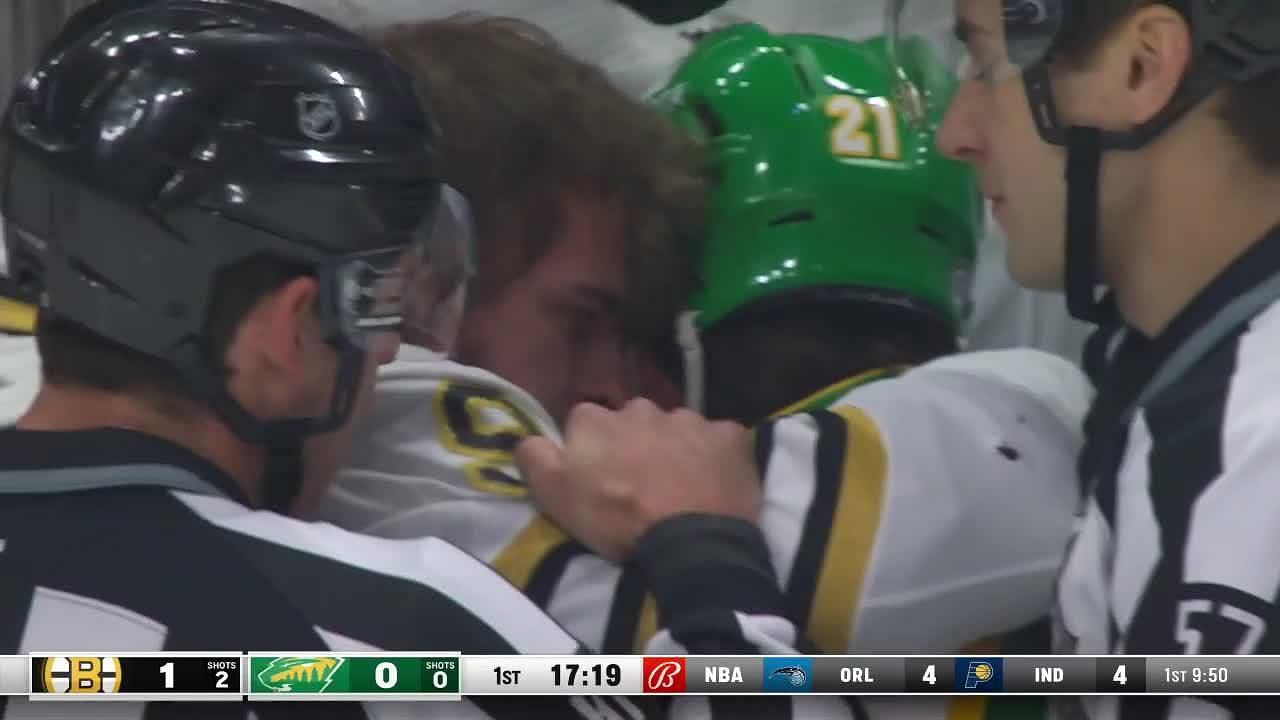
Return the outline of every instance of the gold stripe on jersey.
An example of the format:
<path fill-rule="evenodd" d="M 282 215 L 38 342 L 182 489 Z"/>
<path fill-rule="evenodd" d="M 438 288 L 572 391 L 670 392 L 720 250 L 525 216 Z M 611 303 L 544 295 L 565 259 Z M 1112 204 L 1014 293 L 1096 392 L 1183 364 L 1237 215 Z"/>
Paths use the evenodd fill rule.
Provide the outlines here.
<path fill-rule="evenodd" d="M 822 399 L 837 399 L 856 387 L 882 378 L 894 376 L 905 370 L 907 366 L 896 366 L 871 370 L 855 375 L 818 390 L 798 401 L 770 415 L 770 419 L 776 419 L 784 416 L 802 413 L 811 410 L 826 409 L 825 406 L 814 408 L 809 407 Z"/>
<path fill-rule="evenodd" d="M 0 297 L 0 332 L 16 334 L 33 334 L 35 330 L 37 312 L 36 307 L 7 298 Z"/>
<path fill-rule="evenodd" d="M 635 636 L 632 644 L 634 653 L 643 654 L 648 643 L 657 633 L 659 629 L 656 601 L 652 594 L 646 593 L 641 603 L 635 627 Z M 772 424 L 762 424 L 750 429 L 756 466 L 762 475 L 766 472 L 767 464 L 773 449 L 773 439 Z"/>
<path fill-rule="evenodd" d="M 841 418 L 846 435 L 844 456 L 838 468 L 840 490 L 825 544 L 818 579 L 803 632 L 823 653 L 840 654 L 846 652 L 850 642 L 854 611 L 858 606 L 879 527 L 888 480 L 888 454 L 874 420 L 859 408 L 845 406 L 828 411 Z M 653 597 L 648 594 L 643 603 L 634 645 L 635 652 L 642 653 L 647 642 L 656 634 L 658 627 L 656 607 Z M 877 379 L 885 374 L 885 370 L 875 370 L 838 384 L 848 388 Z M 818 393 L 815 397 L 831 392 L 829 388 Z M 818 529 L 806 528 L 809 533 Z"/>
<path fill-rule="evenodd" d="M 528 589 L 530 581 L 537 569 L 550 553 L 570 539 L 566 534 L 542 515 L 538 515 L 516 534 L 506 548 L 497 555 L 490 564 L 496 570 L 510 582 L 523 591 Z"/>
<path fill-rule="evenodd" d="M 852 619 L 860 601 L 880 524 L 888 477 L 888 454 L 877 426 L 872 418 L 858 407 L 844 406 L 830 410 L 844 420 L 847 444 L 841 470 L 841 486 L 805 631 L 813 643 L 826 654 L 846 653 L 852 634 Z"/>
<path fill-rule="evenodd" d="M 647 644 L 657 633 L 659 629 L 658 624 L 656 601 L 652 594 L 647 592 L 643 600 L 637 625 L 634 645 L 636 653 L 643 654 Z"/>

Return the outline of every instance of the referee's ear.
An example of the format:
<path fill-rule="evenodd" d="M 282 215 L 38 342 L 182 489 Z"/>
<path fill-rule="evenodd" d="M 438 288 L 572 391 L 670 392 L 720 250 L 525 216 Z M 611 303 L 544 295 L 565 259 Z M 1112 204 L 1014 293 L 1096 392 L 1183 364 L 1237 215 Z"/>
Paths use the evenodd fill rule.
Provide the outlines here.
<path fill-rule="evenodd" d="M 265 294 L 246 314 L 237 328 L 227 353 L 227 365 L 232 374 L 231 385 L 238 401 L 260 418 L 266 419 L 311 414 L 320 388 L 330 388 L 332 381 L 334 350 L 324 340 L 324 334 L 316 308 L 320 288 L 314 278 L 302 276 L 288 281 L 278 288 Z"/>

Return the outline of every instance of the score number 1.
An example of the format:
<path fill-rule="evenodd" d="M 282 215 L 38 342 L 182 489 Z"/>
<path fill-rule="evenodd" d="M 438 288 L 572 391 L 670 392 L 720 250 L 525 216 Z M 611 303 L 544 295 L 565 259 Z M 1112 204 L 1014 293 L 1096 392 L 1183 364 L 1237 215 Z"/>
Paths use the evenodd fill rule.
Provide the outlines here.
<path fill-rule="evenodd" d="M 175 671 L 174 662 L 170 661 L 160 666 L 159 670 L 164 679 L 164 688 L 168 690 L 175 689 Z M 220 669 L 221 670 L 215 670 L 214 675 L 216 679 L 214 686 L 217 689 L 230 689 L 228 682 L 230 677 L 228 671 Z M 209 661 L 212 663 L 216 661 Z"/>

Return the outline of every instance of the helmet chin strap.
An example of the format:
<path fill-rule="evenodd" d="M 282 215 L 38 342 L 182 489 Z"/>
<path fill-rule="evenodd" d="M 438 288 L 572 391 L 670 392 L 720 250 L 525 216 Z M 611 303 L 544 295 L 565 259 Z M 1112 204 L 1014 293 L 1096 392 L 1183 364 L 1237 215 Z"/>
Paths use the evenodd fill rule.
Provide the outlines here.
<path fill-rule="evenodd" d="M 686 310 L 676 318 L 676 336 L 682 352 L 686 407 L 700 413 L 705 411 L 704 385 L 705 373 L 703 350 L 697 325 L 698 311 Z"/>
<path fill-rule="evenodd" d="M 1066 176 L 1067 190 L 1065 285 L 1068 310 L 1073 317 L 1086 322 L 1101 323 L 1108 320 L 1107 305 L 1097 297 L 1098 272 L 1101 159 L 1103 151 L 1103 132 L 1095 127 L 1071 127 L 1067 132 L 1066 144 L 1067 152 Z"/>

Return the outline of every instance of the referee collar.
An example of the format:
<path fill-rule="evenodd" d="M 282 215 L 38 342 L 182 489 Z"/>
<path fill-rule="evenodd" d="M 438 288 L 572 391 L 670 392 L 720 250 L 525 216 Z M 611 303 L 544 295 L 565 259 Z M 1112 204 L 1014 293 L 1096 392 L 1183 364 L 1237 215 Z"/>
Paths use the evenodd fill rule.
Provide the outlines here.
<path fill-rule="evenodd" d="M 182 446 L 154 436 L 130 430 L 112 428 L 74 431 L 39 431 L 8 428 L 0 430 L 0 494 L 47 494 L 130 487 L 156 487 L 225 497 L 248 506 L 249 502 L 241 488 L 221 469 Z"/>
<path fill-rule="evenodd" d="M 1229 304 L 1280 274 L 1280 225 L 1262 237 L 1231 263 L 1204 288 L 1174 318 L 1165 329 L 1152 340 L 1152 348 L 1160 355 L 1166 355 L 1214 318 Z"/>
<path fill-rule="evenodd" d="M 1195 296 L 1155 338 L 1149 338 L 1130 328 L 1126 331 L 1113 356 L 1106 364 L 1095 405 L 1106 405 L 1103 414 L 1116 413 L 1123 404 L 1132 402 L 1147 385 L 1158 370 L 1189 341 L 1228 335 L 1247 326 L 1260 310 L 1280 299 L 1280 290 L 1275 287 L 1280 281 L 1280 226 L 1277 226 L 1251 246 Z M 1259 306 L 1242 317 L 1227 317 L 1250 305 Z"/>

